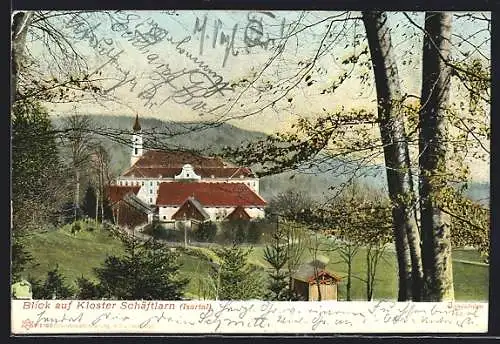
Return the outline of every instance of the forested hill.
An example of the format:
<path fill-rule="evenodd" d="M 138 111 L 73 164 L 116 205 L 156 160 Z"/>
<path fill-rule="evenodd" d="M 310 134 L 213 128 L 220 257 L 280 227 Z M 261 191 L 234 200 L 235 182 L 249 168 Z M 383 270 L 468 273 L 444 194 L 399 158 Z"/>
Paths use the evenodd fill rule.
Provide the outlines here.
<path fill-rule="evenodd" d="M 232 125 L 225 123 L 218 126 L 204 126 L 200 129 L 201 125 L 197 123 L 189 123 L 169 122 L 151 118 L 140 118 L 140 123 L 144 133 L 153 131 L 157 133 L 166 133 L 166 135 L 162 135 L 162 143 L 165 148 L 171 145 L 172 149 L 180 148 L 185 149 L 192 149 L 206 154 L 217 153 L 224 146 L 238 145 L 246 141 L 258 139 L 266 136 L 262 133 L 254 132 L 240 129 Z M 101 136 L 104 145 L 110 153 L 112 160 L 112 169 L 115 174 L 123 172 L 130 165 L 130 157 L 131 147 L 126 145 L 131 141 L 132 128 L 135 118 L 128 116 L 110 116 L 90 115 L 93 123 L 99 128 L 110 128 L 124 130 L 119 140 L 113 140 Z M 54 125 L 61 125 L 62 119 L 57 117 L 54 121 Z M 147 134 L 145 134 L 145 148 L 148 149 L 148 143 Z"/>
<path fill-rule="evenodd" d="M 215 153 L 225 146 L 236 146 L 245 142 L 259 139 L 265 137 L 264 133 L 245 130 L 226 123 L 216 126 L 208 126 L 200 130 L 189 130 L 198 128 L 200 124 L 169 122 L 153 118 L 141 118 L 140 123 L 145 132 L 152 129 L 163 132 L 174 133 L 184 133 L 163 139 L 165 144 L 171 144 L 172 148 L 181 147 L 185 149 L 192 149 L 202 152 Z M 261 182 L 261 195 L 268 200 L 280 193 L 290 189 L 308 194 L 314 199 L 322 199 L 333 194 L 328 188 L 339 184 L 346 179 L 333 172 L 315 173 L 311 170 L 306 173 L 296 172 L 288 172 L 277 175 L 262 177 Z M 103 137 L 103 144 L 110 154 L 113 174 L 117 175 L 124 171 L 130 165 L 130 147 L 123 143 L 119 143 Z M 131 132 L 134 118 L 129 116 L 111 116 L 91 115 L 92 121 L 99 127 L 106 127 Z M 385 188 L 385 173 L 380 165 L 366 168 L 364 182 L 378 188 Z M 469 185 L 468 196 L 486 205 L 489 201 L 489 183 L 479 183 L 472 181 Z M 61 125 L 61 118 L 54 118 L 54 125 Z M 343 163 L 336 161 L 331 163 L 338 166 Z M 121 139 L 129 140 L 130 135 Z"/>

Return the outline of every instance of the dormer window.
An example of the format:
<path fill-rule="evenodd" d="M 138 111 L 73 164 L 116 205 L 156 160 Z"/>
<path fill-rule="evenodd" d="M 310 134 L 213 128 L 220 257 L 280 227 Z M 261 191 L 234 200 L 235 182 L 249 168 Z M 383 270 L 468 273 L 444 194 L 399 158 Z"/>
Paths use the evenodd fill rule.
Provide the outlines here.
<path fill-rule="evenodd" d="M 182 168 L 181 172 L 173 178 L 176 179 L 193 179 L 200 180 L 201 178 L 201 176 L 197 175 L 194 170 L 193 166 L 189 164 L 185 164 Z"/>

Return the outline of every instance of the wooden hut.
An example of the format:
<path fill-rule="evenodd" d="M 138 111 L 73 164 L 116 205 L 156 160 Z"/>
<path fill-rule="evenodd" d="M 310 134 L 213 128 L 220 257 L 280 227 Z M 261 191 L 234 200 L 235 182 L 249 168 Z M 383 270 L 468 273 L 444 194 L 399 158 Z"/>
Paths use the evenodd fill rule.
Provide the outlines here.
<path fill-rule="evenodd" d="M 295 293 L 303 300 L 312 301 L 320 301 L 332 300 L 336 301 L 338 297 L 338 285 L 341 280 L 341 277 L 334 273 L 327 270 L 325 263 L 318 261 L 313 261 L 302 266 L 293 276 L 293 284 Z"/>

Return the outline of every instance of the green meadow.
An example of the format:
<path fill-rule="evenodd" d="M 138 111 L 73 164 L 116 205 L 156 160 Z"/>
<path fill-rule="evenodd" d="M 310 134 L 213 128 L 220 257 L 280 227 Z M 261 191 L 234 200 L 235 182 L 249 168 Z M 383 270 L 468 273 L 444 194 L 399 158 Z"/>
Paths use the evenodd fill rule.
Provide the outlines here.
<path fill-rule="evenodd" d="M 38 265 L 25 271 L 25 277 L 31 276 L 37 279 L 43 280 L 49 270 L 58 265 L 60 270 L 65 276 L 68 283 L 74 283 L 78 277 L 83 276 L 95 280 L 94 268 L 100 266 L 109 255 L 120 255 L 124 253 L 124 248 L 120 240 L 107 231 L 97 228 L 91 231 L 83 230 L 73 235 L 67 226 L 57 230 L 32 234 L 28 240 L 28 247 Z M 489 266 L 483 263 L 480 254 L 474 250 L 454 250 L 453 255 L 453 265 L 455 296 L 457 300 L 484 301 L 488 300 Z M 211 248 L 200 248 L 192 247 L 189 251 L 178 250 L 179 258 L 182 264 L 181 274 L 189 278 L 189 283 L 185 292 L 188 298 L 197 298 L 200 290 L 200 284 L 208 278 L 209 265 L 204 257 L 216 257 Z M 397 264 L 393 250 L 387 250 L 380 262 L 377 269 L 374 299 L 397 299 Z M 366 300 L 364 279 L 366 274 L 365 251 L 362 247 L 354 259 L 352 269 L 353 273 L 352 278 L 351 296 L 353 300 Z M 347 268 L 337 251 L 322 253 L 328 262 L 327 269 L 345 278 L 339 286 L 339 299 L 345 299 L 346 293 L 346 283 L 345 279 Z M 247 247 L 252 250 L 249 256 L 249 263 L 254 265 L 258 268 L 256 273 L 261 273 L 264 278 L 269 267 L 263 256 L 264 246 Z M 302 259 L 306 261 L 311 260 L 311 253 L 305 250 Z"/>

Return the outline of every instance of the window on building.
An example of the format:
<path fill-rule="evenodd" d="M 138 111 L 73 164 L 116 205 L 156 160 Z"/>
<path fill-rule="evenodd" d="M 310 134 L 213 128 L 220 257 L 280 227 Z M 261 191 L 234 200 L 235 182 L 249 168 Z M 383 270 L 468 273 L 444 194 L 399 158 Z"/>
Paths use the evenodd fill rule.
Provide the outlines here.
<path fill-rule="evenodd" d="M 152 194 L 153 192 L 152 188 L 151 190 L 150 188 L 149 193 Z"/>
<path fill-rule="evenodd" d="M 138 155 L 138 148 L 135 148 L 134 150 L 134 154 L 137 155 Z"/>
<path fill-rule="evenodd" d="M 151 197 L 149 200 L 150 203 L 153 203 L 153 201 Z"/>
<path fill-rule="evenodd" d="M 160 181 L 157 181 L 157 185 L 160 185 Z"/>
<path fill-rule="evenodd" d="M 150 186 L 153 186 L 153 181 L 150 181 Z"/>
<path fill-rule="evenodd" d="M 142 186 L 146 185 L 145 184 L 143 180 L 142 182 Z"/>
<path fill-rule="evenodd" d="M 128 181 L 126 181 L 125 184 L 125 186 L 128 186 Z"/>
<path fill-rule="evenodd" d="M 167 217 L 164 215 L 163 218 L 165 221 Z"/>

